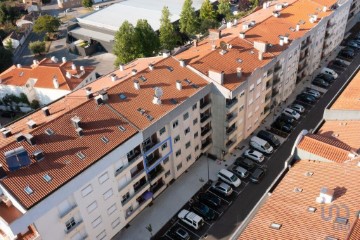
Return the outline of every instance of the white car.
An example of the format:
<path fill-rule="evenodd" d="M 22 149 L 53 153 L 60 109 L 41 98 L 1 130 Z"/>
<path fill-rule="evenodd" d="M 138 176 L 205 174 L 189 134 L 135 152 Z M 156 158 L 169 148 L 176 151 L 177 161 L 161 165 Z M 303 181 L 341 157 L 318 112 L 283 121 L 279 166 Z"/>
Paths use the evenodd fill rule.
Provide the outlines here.
<path fill-rule="evenodd" d="M 227 183 L 228 184 L 233 185 L 231 186 L 236 187 L 240 186 L 241 182 L 241 180 L 233 173 L 226 169 L 221 169 L 218 174 L 218 178 Z"/>
<path fill-rule="evenodd" d="M 264 161 L 264 155 L 260 152 L 255 150 L 249 149 L 244 152 L 244 156 L 255 161 L 260 163 Z"/>
<path fill-rule="evenodd" d="M 203 218 L 194 213 L 184 209 L 178 213 L 178 218 L 182 220 L 183 222 L 192 227 L 195 229 L 199 229 L 200 228 L 204 225 L 204 221 Z"/>
<path fill-rule="evenodd" d="M 291 117 L 297 120 L 301 119 L 300 118 L 300 114 L 296 111 L 290 108 L 285 108 L 287 109 L 284 109 L 282 113 L 287 116 Z"/>
<path fill-rule="evenodd" d="M 313 89 L 308 89 L 303 92 L 306 93 L 315 97 L 316 98 L 320 98 L 321 95 L 320 92 L 317 91 Z"/>
<path fill-rule="evenodd" d="M 303 106 L 299 104 L 294 104 L 289 107 L 290 108 L 298 112 L 299 113 L 303 113 L 305 110 L 304 106 Z"/>

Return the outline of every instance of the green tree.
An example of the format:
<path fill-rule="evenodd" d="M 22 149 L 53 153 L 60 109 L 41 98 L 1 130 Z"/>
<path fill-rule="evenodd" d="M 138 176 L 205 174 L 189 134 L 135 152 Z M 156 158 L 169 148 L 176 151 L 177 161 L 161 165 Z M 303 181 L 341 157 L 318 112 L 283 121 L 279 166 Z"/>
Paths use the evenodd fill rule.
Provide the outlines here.
<path fill-rule="evenodd" d="M 224 16 L 226 18 L 230 18 L 232 14 L 231 13 L 231 6 L 228 0 L 219 0 L 218 11 L 217 9 L 218 14 L 220 14 Z"/>
<path fill-rule="evenodd" d="M 45 42 L 43 41 L 36 41 L 34 42 L 30 42 L 29 44 L 29 48 L 34 55 L 39 54 L 39 55 L 44 52 L 45 52 Z"/>
<path fill-rule="evenodd" d="M 196 32 L 197 26 L 197 18 L 194 7 L 192 7 L 192 0 L 185 0 L 181 11 L 179 23 L 180 23 L 180 32 L 184 33 L 188 35 L 192 35 Z"/>
<path fill-rule="evenodd" d="M 42 15 L 44 16 L 40 16 L 35 22 L 33 27 L 33 31 L 37 33 L 51 33 L 57 31 L 61 24 L 60 20 L 58 18 L 48 15 Z"/>
<path fill-rule="evenodd" d="M 159 38 L 158 36 L 147 21 L 148 20 L 141 19 L 139 20 L 138 20 L 135 28 L 136 40 L 137 38 L 136 42 L 141 44 L 141 46 L 139 46 L 139 53 L 144 57 L 148 57 L 153 56 L 158 50 L 159 52 L 160 44 Z"/>
<path fill-rule="evenodd" d="M 164 6 L 162 10 L 162 16 L 160 20 L 160 24 L 159 35 L 161 47 L 164 49 L 173 50 L 178 40 L 178 37 L 176 33 L 173 25 L 171 22 L 170 17 L 171 15 L 169 10 L 168 7 Z"/>
<path fill-rule="evenodd" d="M 253 6 L 254 7 L 259 6 L 259 0 L 253 0 L 251 1 Z"/>
<path fill-rule="evenodd" d="M 13 49 L 13 44 L 11 39 L 8 39 L 5 43 L 4 47 L 6 47 L 4 48 L 10 51 L 14 50 Z"/>
<path fill-rule="evenodd" d="M 210 1 L 211 0 L 204 0 L 204 1 L 201 6 L 200 11 L 200 19 L 203 20 L 215 20 L 216 18 L 216 12 L 214 10 L 213 6 Z"/>
<path fill-rule="evenodd" d="M 0 72 L 2 72 L 10 67 L 13 63 L 12 58 L 13 56 L 12 51 L 10 51 L 2 47 L 0 47 Z"/>
<path fill-rule="evenodd" d="M 139 57 L 141 57 L 141 41 L 140 43 L 138 38 L 137 40 L 137 35 L 134 26 L 127 21 L 125 21 L 120 27 L 118 31 L 116 32 L 114 40 L 115 40 L 113 49 L 114 53 L 117 57 L 116 61 L 115 62 L 115 66 L 117 66 L 122 63 L 126 63 L 135 59 Z"/>
<path fill-rule="evenodd" d="M 93 1 L 91 0 L 82 0 L 82 6 L 86 7 L 87 8 L 91 8 L 93 5 Z"/>

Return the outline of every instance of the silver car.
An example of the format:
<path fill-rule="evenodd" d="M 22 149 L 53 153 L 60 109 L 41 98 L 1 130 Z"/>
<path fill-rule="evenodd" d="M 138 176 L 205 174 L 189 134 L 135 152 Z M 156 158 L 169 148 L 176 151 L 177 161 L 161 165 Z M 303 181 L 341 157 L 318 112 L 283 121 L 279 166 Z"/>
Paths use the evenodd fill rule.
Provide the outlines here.
<path fill-rule="evenodd" d="M 303 106 L 299 104 L 294 104 L 289 107 L 290 108 L 298 112 L 299 113 L 303 113 L 305 110 L 304 106 Z"/>
<path fill-rule="evenodd" d="M 230 185 L 227 184 L 223 182 L 219 181 L 217 182 L 212 185 L 212 189 L 217 192 L 225 196 L 228 196 L 232 194 L 233 190 Z"/>
<path fill-rule="evenodd" d="M 260 152 L 255 150 L 249 149 L 244 152 L 244 156 L 255 161 L 260 163 L 264 161 L 264 155 Z"/>

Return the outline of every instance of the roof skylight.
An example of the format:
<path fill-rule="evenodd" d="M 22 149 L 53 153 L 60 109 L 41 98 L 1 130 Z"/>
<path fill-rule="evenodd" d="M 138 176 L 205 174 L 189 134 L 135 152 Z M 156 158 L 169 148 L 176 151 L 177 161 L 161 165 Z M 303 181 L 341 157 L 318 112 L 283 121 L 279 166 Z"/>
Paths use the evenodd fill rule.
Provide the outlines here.
<path fill-rule="evenodd" d="M 85 157 L 85 155 L 80 151 L 76 153 L 76 156 L 81 160 L 83 160 Z"/>
<path fill-rule="evenodd" d="M 280 229 L 282 225 L 283 224 L 273 223 L 270 225 L 270 228 L 278 230 L 280 230 Z"/>
<path fill-rule="evenodd" d="M 53 179 L 47 174 L 46 173 L 43 177 L 43 179 L 47 182 L 49 182 Z"/>
<path fill-rule="evenodd" d="M 120 93 L 122 94 L 119 94 L 119 96 L 121 100 L 125 100 L 127 97 L 124 93 Z"/>
<path fill-rule="evenodd" d="M 126 131 L 126 128 L 121 125 L 117 127 L 119 128 L 119 130 L 123 132 Z"/>
<path fill-rule="evenodd" d="M 109 139 L 105 136 L 104 135 L 101 139 L 104 143 L 108 143 L 109 141 Z"/>
<path fill-rule="evenodd" d="M 24 191 L 29 195 L 30 195 L 34 192 L 33 191 L 30 187 L 31 186 L 26 186 L 28 187 L 25 187 Z"/>
<path fill-rule="evenodd" d="M 168 71 L 172 72 L 174 69 L 170 66 L 168 66 L 166 67 Z"/>
<path fill-rule="evenodd" d="M 53 135 L 55 133 L 51 128 L 47 128 L 45 131 L 46 134 L 49 135 Z"/>

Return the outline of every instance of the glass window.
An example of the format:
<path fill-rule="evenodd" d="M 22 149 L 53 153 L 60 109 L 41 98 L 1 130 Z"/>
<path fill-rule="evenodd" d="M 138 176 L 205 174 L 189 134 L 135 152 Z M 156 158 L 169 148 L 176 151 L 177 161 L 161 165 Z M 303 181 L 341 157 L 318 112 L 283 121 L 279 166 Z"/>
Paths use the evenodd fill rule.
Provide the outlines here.
<path fill-rule="evenodd" d="M 166 128 L 164 127 L 162 128 L 161 128 L 159 132 L 160 134 L 161 135 L 166 132 Z"/>
<path fill-rule="evenodd" d="M 97 202 L 95 201 L 91 203 L 87 208 L 88 213 L 90 213 L 94 211 L 97 207 Z"/>
<path fill-rule="evenodd" d="M 177 171 L 179 171 L 182 167 L 182 163 L 181 163 L 177 165 Z"/>
<path fill-rule="evenodd" d="M 187 156 L 186 159 L 188 161 L 192 160 L 191 159 L 191 154 Z"/>
<path fill-rule="evenodd" d="M 84 197 L 90 194 L 93 190 L 91 185 L 88 185 L 88 186 L 81 190 L 81 194 L 83 198 Z"/>
<path fill-rule="evenodd" d="M 183 115 L 183 119 L 185 120 L 189 118 L 189 113 L 188 112 Z"/>
<path fill-rule="evenodd" d="M 180 136 L 178 134 L 174 139 L 174 143 L 176 143 L 180 140 Z"/>
<path fill-rule="evenodd" d="M 177 151 L 176 152 L 176 157 L 180 156 L 181 154 L 181 149 Z"/>
<path fill-rule="evenodd" d="M 108 190 L 103 194 L 104 200 L 106 200 L 112 196 L 113 195 L 113 191 L 111 188 Z"/>
<path fill-rule="evenodd" d="M 106 173 L 105 173 L 98 178 L 99 183 L 102 184 L 108 180 L 109 178 L 107 171 Z"/>
<path fill-rule="evenodd" d="M 94 220 L 91 224 L 93 228 L 96 228 L 102 221 L 101 216 L 100 216 Z"/>
<path fill-rule="evenodd" d="M 198 122 L 198 118 L 195 118 L 193 121 L 193 125 L 196 125 Z"/>
<path fill-rule="evenodd" d="M 196 103 L 192 106 L 192 110 L 195 110 L 197 107 L 197 103 Z"/>
<path fill-rule="evenodd" d="M 185 144 L 186 149 L 190 147 L 191 145 L 190 141 Z"/>
<path fill-rule="evenodd" d="M 178 125 L 178 120 L 175 120 L 173 123 L 173 128 L 176 128 Z"/>
<path fill-rule="evenodd" d="M 185 135 L 190 132 L 190 128 L 189 127 L 185 129 L 185 132 L 184 130 Z"/>
<path fill-rule="evenodd" d="M 161 146 L 161 150 L 163 150 L 167 148 L 167 142 L 166 142 Z"/>
<path fill-rule="evenodd" d="M 73 217 L 72 217 L 66 222 L 65 223 L 67 231 L 68 230 L 72 229 L 76 224 L 76 223 Z"/>
<path fill-rule="evenodd" d="M 198 132 L 195 132 L 194 134 L 194 138 L 197 138 L 198 136 Z"/>

